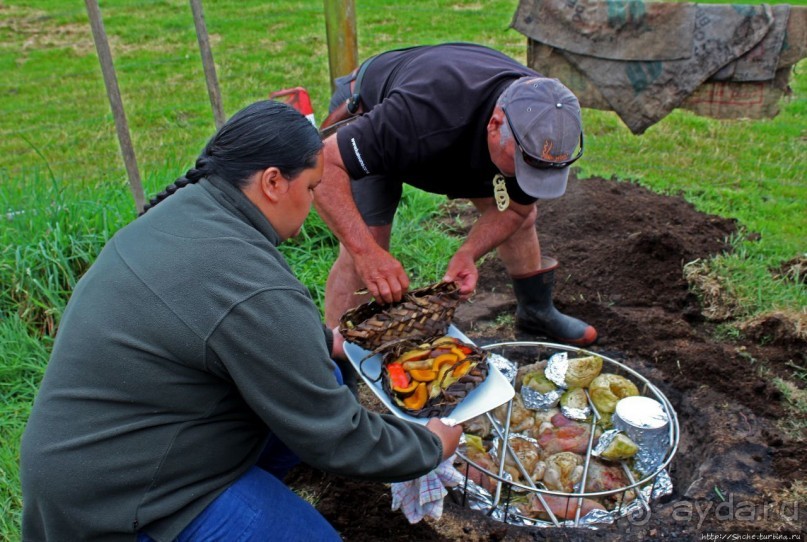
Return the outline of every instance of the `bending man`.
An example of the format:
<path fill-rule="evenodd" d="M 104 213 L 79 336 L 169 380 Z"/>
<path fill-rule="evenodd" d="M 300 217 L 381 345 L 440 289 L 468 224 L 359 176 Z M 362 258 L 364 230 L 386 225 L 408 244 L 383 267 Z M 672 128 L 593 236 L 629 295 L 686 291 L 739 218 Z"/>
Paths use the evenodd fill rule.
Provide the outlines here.
<path fill-rule="evenodd" d="M 326 325 L 335 326 L 344 311 L 366 300 L 354 292 L 366 286 L 372 296 L 383 302 L 398 301 L 410 284 L 401 263 L 388 252 L 393 219 L 405 183 L 429 192 L 470 200 L 480 213 L 463 244 L 451 258 L 443 280 L 457 282 L 464 297 L 474 292 L 478 277 L 475 261 L 495 248 L 511 276 L 517 301 L 516 322 L 521 329 L 570 344 L 587 345 L 595 341 L 598 333 L 592 326 L 559 312 L 551 301 L 556 260 L 542 256 L 535 226 L 537 200 L 556 198 L 565 192 L 570 165 L 582 155 L 583 141 L 579 102 L 559 81 L 543 77 L 500 52 L 476 44 L 444 44 L 389 51 L 365 61 L 356 73 L 338 79 L 326 125 L 344 116 L 340 112 L 347 106 L 361 115 L 325 140 L 323 182 L 315 197 L 316 209 L 341 242 L 340 253 L 331 270 L 326 287 Z"/>

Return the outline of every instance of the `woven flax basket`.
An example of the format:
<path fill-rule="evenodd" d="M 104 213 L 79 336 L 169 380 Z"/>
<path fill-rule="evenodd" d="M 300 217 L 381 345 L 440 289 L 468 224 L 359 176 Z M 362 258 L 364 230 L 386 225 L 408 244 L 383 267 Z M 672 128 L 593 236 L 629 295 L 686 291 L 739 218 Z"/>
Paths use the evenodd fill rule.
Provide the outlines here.
<path fill-rule="evenodd" d="M 459 290 L 454 283 L 442 282 L 407 292 L 400 302 L 387 305 L 381 305 L 374 301 L 359 306 L 346 312 L 340 320 L 340 332 L 345 340 L 352 342 L 369 351 L 380 351 L 409 339 L 426 339 L 445 334 L 453 318 L 455 310 L 460 300 Z"/>

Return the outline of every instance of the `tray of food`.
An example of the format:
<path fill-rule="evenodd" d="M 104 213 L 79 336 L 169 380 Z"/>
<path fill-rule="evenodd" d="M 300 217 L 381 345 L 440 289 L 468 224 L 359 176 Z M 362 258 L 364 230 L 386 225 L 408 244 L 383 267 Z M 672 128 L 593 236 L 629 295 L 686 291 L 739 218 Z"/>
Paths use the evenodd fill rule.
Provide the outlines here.
<path fill-rule="evenodd" d="M 373 393 L 397 417 L 425 425 L 430 417 L 447 417 L 459 423 L 472 419 L 506 403 L 513 398 L 515 391 L 508 380 L 488 359 L 486 353 L 454 326 L 450 325 L 444 334 L 424 340 L 409 341 L 377 353 L 369 351 L 354 343 L 346 342 L 344 348 L 348 359 Z"/>

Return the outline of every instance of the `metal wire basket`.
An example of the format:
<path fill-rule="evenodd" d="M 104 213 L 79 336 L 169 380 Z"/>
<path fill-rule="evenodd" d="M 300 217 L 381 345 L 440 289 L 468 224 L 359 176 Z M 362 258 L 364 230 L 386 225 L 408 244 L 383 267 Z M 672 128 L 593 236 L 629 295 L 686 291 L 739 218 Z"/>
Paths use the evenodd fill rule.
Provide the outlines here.
<path fill-rule="evenodd" d="M 626 377 L 636 384 L 642 396 L 649 397 L 660 403 L 669 421 L 666 452 L 652 471 L 637 477 L 623 460 L 620 464 L 629 482 L 620 487 L 604 491 L 581 491 L 586 485 L 593 449 L 594 428 L 600 416 L 589 397 L 589 403 L 593 408 L 590 437 L 586 451 L 582 479 L 575 487 L 575 492 L 552 491 L 540 482 L 534 482 L 511 447 L 511 417 L 513 401 L 508 404 L 505 424 L 498 423 L 489 411 L 486 415 L 492 424 L 499 442 L 496 452 L 499 458 L 509 456 L 520 470 L 525 483 L 515 482 L 505 471 L 505 461 L 498 461 L 497 472 L 475 462 L 460 450 L 457 454 L 464 465 L 465 483 L 454 491 L 454 497 L 463 505 L 482 511 L 493 518 L 510 524 L 535 526 L 574 527 L 611 523 L 624 516 L 650 512 L 654 502 L 672 491 L 672 483 L 667 470 L 678 448 L 680 431 L 676 413 L 669 401 L 659 389 L 638 372 L 602 354 L 583 349 L 553 343 L 524 341 L 526 342 L 503 342 L 481 346 L 488 351 L 492 363 L 497 356 L 506 363 L 514 359 L 546 359 L 559 352 L 599 356 L 603 361 L 603 370 Z M 541 519 L 523 514 L 515 503 L 525 495 L 534 496 L 543 506 L 549 519 Z M 619 505 L 609 510 L 596 510 L 582 515 L 583 499 L 599 499 L 608 498 Z M 495 489 L 489 493 L 470 480 L 471 469 L 475 469 L 495 481 Z M 558 498 L 565 499 L 566 510 L 554 510 L 548 501 L 558 502 Z"/>

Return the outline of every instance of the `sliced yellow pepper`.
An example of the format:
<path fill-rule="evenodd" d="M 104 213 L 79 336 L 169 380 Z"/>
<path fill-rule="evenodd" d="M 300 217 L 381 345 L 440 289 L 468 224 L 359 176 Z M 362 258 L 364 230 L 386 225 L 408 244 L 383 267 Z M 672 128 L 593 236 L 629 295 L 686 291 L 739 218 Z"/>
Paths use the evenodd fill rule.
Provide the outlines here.
<path fill-rule="evenodd" d="M 433 358 L 427 358 L 427 359 L 415 361 L 408 361 L 402 362 L 402 366 L 406 371 L 410 371 L 418 369 L 432 370 Z"/>
<path fill-rule="evenodd" d="M 471 368 L 472 364 L 470 360 L 463 361 L 463 362 L 453 370 L 452 375 L 459 378 L 463 376 L 468 373 Z"/>
<path fill-rule="evenodd" d="M 467 357 L 466 353 L 461 350 L 457 347 L 456 346 L 451 348 L 451 350 L 452 354 L 456 355 L 459 361 L 463 360 Z"/>

